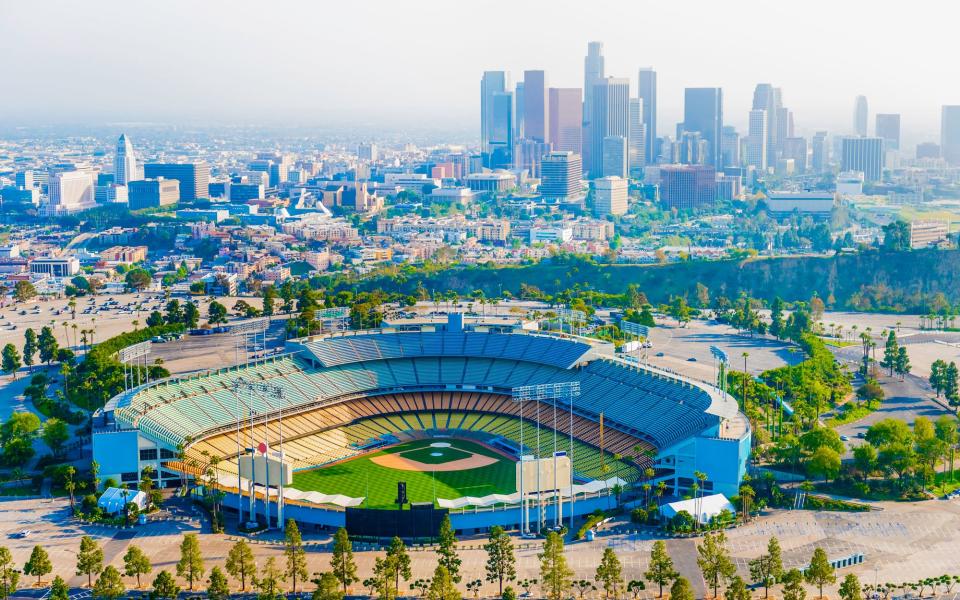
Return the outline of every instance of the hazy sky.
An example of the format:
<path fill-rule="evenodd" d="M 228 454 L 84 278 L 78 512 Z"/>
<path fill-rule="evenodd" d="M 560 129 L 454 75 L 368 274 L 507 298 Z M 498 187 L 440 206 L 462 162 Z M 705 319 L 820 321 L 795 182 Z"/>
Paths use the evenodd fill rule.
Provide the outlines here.
<path fill-rule="evenodd" d="M 392 124 L 398 129 L 429 125 L 461 130 L 479 129 L 479 79 L 484 69 L 507 69 L 519 81 L 523 68 L 546 68 L 551 86 L 583 86 L 583 54 L 590 39 L 604 42 L 607 74 L 635 79 L 638 66 L 654 66 L 660 75 L 660 131 L 668 134 L 682 114 L 682 89 L 686 86 L 720 86 L 724 89 L 726 122 L 743 128 L 756 82 L 779 84 L 801 133 L 824 127 L 840 134 L 851 130 L 854 97 L 861 93 L 869 97 L 871 131 L 875 112 L 902 112 L 904 137 L 937 137 L 941 104 L 960 103 L 960 71 L 956 29 L 960 8 L 950 1 L 876 2 L 855 0 L 807 1 L 627 1 L 392 1 L 0 0 L 0 120 L 8 124 L 53 122 L 92 123 L 129 121 L 349 124 Z"/>

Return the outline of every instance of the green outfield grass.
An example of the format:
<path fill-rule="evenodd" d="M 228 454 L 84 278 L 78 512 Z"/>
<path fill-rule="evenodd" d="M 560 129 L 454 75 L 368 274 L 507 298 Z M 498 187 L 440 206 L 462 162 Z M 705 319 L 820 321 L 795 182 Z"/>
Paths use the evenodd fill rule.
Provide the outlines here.
<path fill-rule="evenodd" d="M 438 498 L 454 499 L 464 496 L 482 496 L 495 493 L 506 494 L 515 492 L 515 467 L 513 461 L 479 444 L 464 440 L 435 438 L 409 442 L 374 452 L 337 464 L 312 470 L 295 473 L 292 487 L 300 490 L 367 498 L 363 507 L 374 508 L 394 508 L 398 481 L 406 481 L 408 499 L 412 502 L 430 502 Z M 370 460 L 377 456 L 402 453 L 404 457 L 428 464 L 439 464 L 468 457 L 475 453 L 497 458 L 499 462 L 483 467 L 459 471 L 431 473 L 399 470 L 383 467 Z M 431 448 L 430 443 L 445 442 L 452 444 L 450 448 Z M 442 456 L 431 456 L 438 452 Z"/>

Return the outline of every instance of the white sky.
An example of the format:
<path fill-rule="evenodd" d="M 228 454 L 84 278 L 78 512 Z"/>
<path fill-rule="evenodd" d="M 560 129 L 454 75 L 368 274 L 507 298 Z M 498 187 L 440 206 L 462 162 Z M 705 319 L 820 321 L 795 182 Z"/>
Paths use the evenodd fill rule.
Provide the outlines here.
<path fill-rule="evenodd" d="M 938 138 L 940 104 L 960 104 L 960 47 L 956 44 L 960 4 L 951 1 L 765 0 L 480 1 L 476 0 L 341 1 L 305 0 L 0 0 L 0 121 L 10 124 L 48 122 L 91 123 L 130 121 L 308 124 L 373 124 L 399 128 L 446 127 L 459 131 L 479 129 L 479 80 L 483 69 L 507 69 L 519 80 L 524 68 L 546 68 L 551 86 L 582 86 L 584 52 L 590 39 L 604 42 L 608 75 L 635 77 L 638 66 L 654 66 L 660 77 L 660 132 L 669 134 L 682 114 L 682 91 L 685 86 L 720 86 L 724 89 L 726 122 L 743 129 L 754 85 L 762 80 L 780 86 L 802 134 L 822 127 L 841 134 L 851 130 L 854 96 L 864 94 L 869 98 L 871 131 L 875 112 L 902 112 L 904 138 Z"/>

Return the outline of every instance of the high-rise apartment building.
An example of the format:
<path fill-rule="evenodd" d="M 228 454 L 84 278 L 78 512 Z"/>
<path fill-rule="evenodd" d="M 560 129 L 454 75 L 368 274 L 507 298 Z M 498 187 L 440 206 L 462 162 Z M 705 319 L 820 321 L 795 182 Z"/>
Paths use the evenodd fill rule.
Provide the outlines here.
<path fill-rule="evenodd" d="M 875 119 L 875 136 L 884 139 L 885 150 L 898 150 L 900 145 L 900 124 L 901 118 L 900 114 L 891 114 L 877 113 Z"/>
<path fill-rule="evenodd" d="M 591 163 L 587 169 L 591 177 L 599 177 L 604 175 L 603 168 L 603 152 L 604 140 L 609 137 L 618 137 L 629 140 L 629 79 L 608 77 L 593 86 L 591 125 L 590 151 Z"/>
<path fill-rule="evenodd" d="M 769 121 L 766 110 L 762 109 L 755 109 L 750 111 L 748 125 L 748 136 L 746 140 L 745 157 L 745 162 L 747 166 L 751 166 L 760 171 L 765 171 L 767 167 L 767 158 L 770 147 L 767 131 Z"/>
<path fill-rule="evenodd" d="M 861 172 L 864 174 L 864 181 L 869 182 L 880 181 L 884 162 L 883 143 L 882 138 L 855 137 L 857 138 L 843 138 L 842 145 L 841 170 Z"/>
<path fill-rule="evenodd" d="M 118 140 L 115 158 L 114 159 L 114 183 L 118 185 L 125 185 L 134 180 L 139 179 L 137 164 L 132 144 L 125 134 L 121 134 Z"/>
<path fill-rule="evenodd" d="M 493 114 L 494 108 L 494 95 L 507 92 L 507 74 L 503 71 L 484 71 L 481 81 L 481 152 L 487 154 L 491 153 L 490 143 L 494 126 Z"/>
<path fill-rule="evenodd" d="M 566 201 L 582 196 L 582 192 L 580 183 L 583 171 L 580 155 L 570 151 L 552 151 L 541 158 L 541 174 L 540 193 L 544 198 Z"/>
<path fill-rule="evenodd" d="M 684 119 L 683 127 L 686 132 L 699 132 L 708 143 L 706 163 L 717 167 L 722 166 L 720 151 L 720 144 L 723 122 L 723 109 L 722 90 L 718 88 L 685 88 Z"/>
<path fill-rule="evenodd" d="M 651 68 L 643 68 L 638 71 L 638 97 L 642 102 L 645 141 L 644 145 L 647 164 L 652 164 L 656 161 L 657 147 L 657 73 Z"/>
<path fill-rule="evenodd" d="M 631 174 L 637 174 L 641 172 L 643 168 L 647 163 L 646 156 L 646 129 L 643 119 L 643 102 L 642 98 L 630 98 L 629 149 L 629 170 Z"/>
<path fill-rule="evenodd" d="M 594 193 L 594 214 L 598 217 L 604 217 L 608 215 L 621 215 L 626 213 L 628 208 L 628 202 L 629 184 L 628 180 L 620 177 L 606 176 L 592 181 Z"/>
<path fill-rule="evenodd" d="M 524 138 L 534 140 L 541 143 L 549 141 L 549 98 L 545 72 L 541 70 L 526 70 L 524 74 Z"/>
<path fill-rule="evenodd" d="M 582 129 L 583 113 L 582 90 L 578 88 L 549 88 L 549 141 L 553 150 L 580 154 L 582 143 Z"/>
<path fill-rule="evenodd" d="M 946 105 L 942 107 L 941 120 L 941 137 L 940 150 L 942 158 L 946 160 L 949 165 L 954 166 L 960 165 L 960 105 Z"/>
<path fill-rule="evenodd" d="M 867 98 L 862 95 L 856 96 L 854 112 L 854 134 L 861 137 L 866 137 L 868 134 L 868 105 Z"/>
<path fill-rule="evenodd" d="M 208 189 L 210 176 L 210 166 L 204 162 L 196 162 L 194 163 L 147 163 L 144 167 L 144 177 L 152 179 L 161 178 L 179 180 L 179 199 L 186 201 L 210 198 Z"/>
<path fill-rule="evenodd" d="M 371 162 L 376 162 L 379 158 L 379 154 L 377 144 L 370 142 L 372 143 L 359 143 L 357 152 L 359 160 Z"/>

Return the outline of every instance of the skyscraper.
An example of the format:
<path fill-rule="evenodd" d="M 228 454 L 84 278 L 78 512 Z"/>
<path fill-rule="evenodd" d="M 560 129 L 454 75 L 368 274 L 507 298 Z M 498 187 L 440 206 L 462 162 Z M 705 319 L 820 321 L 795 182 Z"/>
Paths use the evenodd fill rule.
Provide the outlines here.
<path fill-rule="evenodd" d="M 738 167 L 741 165 L 740 146 L 740 136 L 733 126 L 724 126 L 721 141 L 721 153 L 723 157 L 723 164 L 728 167 Z"/>
<path fill-rule="evenodd" d="M 490 152 L 489 144 L 493 127 L 493 103 L 494 94 L 507 92 L 507 77 L 505 71 L 484 71 L 481 81 L 481 152 L 486 153 Z"/>
<path fill-rule="evenodd" d="M 627 179 L 616 177 L 603 177 L 593 181 L 594 191 L 594 212 L 597 217 L 604 217 L 608 215 L 622 215 L 627 212 L 628 206 L 629 183 Z"/>
<path fill-rule="evenodd" d="M 716 172 L 713 167 L 700 165 L 669 165 L 660 167 L 660 194 L 661 204 L 666 208 L 676 208 L 680 210 L 690 210 L 713 205 L 716 199 Z"/>
<path fill-rule="evenodd" d="M 209 198 L 208 188 L 209 184 L 210 166 L 204 162 L 195 163 L 149 163 L 144 166 L 144 178 L 158 178 L 175 179 L 179 181 L 179 199 L 188 201 Z"/>
<path fill-rule="evenodd" d="M 868 182 L 875 182 L 880 180 L 882 176 L 883 160 L 883 142 L 881 138 L 856 137 L 843 139 L 842 146 L 841 171 L 855 171 L 864 173 L 864 180 Z"/>
<path fill-rule="evenodd" d="M 640 98 L 630 98 L 630 107 L 629 156 L 629 169 L 631 174 L 639 173 L 647 163 L 646 154 L 646 129 L 643 120 L 643 100 Z"/>
<path fill-rule="evenodd" d="M 605 66 L 603 54 L 603 43 L 597 41 L 588 43 L 587 55 L 584 60 L 584 84 L 583 89 L 584 93 L 583 108 L 583 136 L 586 141 L 583 145 L 583 165 L 586 170 L 590 169 L 593 163 L 593 153 L 592 142 L 593 136 L 590 122 L 593 116 L 593 101 L 594 95 L 593 88 L 605 78 Z"/>
<path fill-rule="evenodd" d="M 811 156 L 811 167 L 815 173 L 821 173 L 826 170 L 829 162 L 829 148 L 827 140 L 828 133 L 825 131 L 817 131 L 814 136 L 812 141 Z"/>
<path fill-rule="evenodd" d="M 764 164 L 769 160 L 775 160 L 778 148 L 775 137 L 779 130 L 777 120 L 779 109 L 778 103 L 780 98 L 777 88 L 768 83 L 760 83 L 755 87 L 752 106 L 753 110 L 765 110 L 764 141 L 766 147 Z M 752 143 L 748 140 L 748 144 Z"/>
<path fill-rule="evenodd" d="M 720 150 L 720 142 L 723 124 L 722 95 L 721 88 L 686 88 L 685 93 L 684 116 L 684 131 L 699 132 L 708 143 L 706 163 L 717 167 L 722 166 Z"/>
<path fill-rule="evenodd" d="M 549 140 L 553 150 L 564 152 L 569 151 L 580 155 L 582 142 L 582 122 L 583 118 L 582 99 L 582 90 L 578 88 L 549 88 Z"/>
<path fill-rule="evenodd" d="M 656 160 L 657 150 L 656 146 L 657 138 L 657 73 L 651 68 L 639 69 L 638 78 L 638 98 L 642 100 L 643 112 L 643 123 L 645 127 L 645 146 L 647 164 L 653 164 Z"/>
<path fill-rule="evenodd" d="M 854 134 L 861 137 L 866 137 L 868 133 L 868 106 L 867 97 L 860 95 L 856 97 L 854 113 Z"/>
<path fill-rule="evenodd" d="M 541 178 L 540 191 L 543 197 L 549 199 L 557 199 L 563 201 L 582 196 L 580 181 L 583 171 L 580 156 L 574 152 L 566 151 L 554 151 L 543 156 L 541 163 Z"/>
<path fill-rule="evenodd" d="M 891 114 L 877 113 L 875 120 L 875 130 L 876 136 L 884 140 L 885 150 L 898 150 L 900 143 L 900 114 Z"/>
<path fill-rule="evenodd" d="M 131 181 L 139 178 L 137 171 L 137 165 L 132 144 L 124 134 L 121 134 L 118 140 L 116 153 L 114 161 L 114 172 L 115 176 L 114 183 L 117 185 L 126 185 Z"/>
<path fill-rule="evenodd" d="M 604 138 L 602 144 L 602 176 L 605 177 L 611 176 L 616 177 L 627 178 L 629 174 L 629 160 L 628 139 L 620 135 L 612 135 Z"/>
<path fill-rule="evenodd" d="M 749 112 L 749 125 L 748 136 L 746 142 L 746 154 L 745 161 L 747 166 L 751 166 L 760 171 L 765 171 L 767 167 L 767 162 L 769 143 L 766 129 L 769 122 L 767 115 L 767 111 L 762 109 L 754 109 Z"/>
<path fill-rule="evenodd" d="M 960 165 L 960 105 L 946 105 L 942 106 L 941 123 L 941 156 L 952 166 Z"/>
<path fill-rule="evenodd" d="M 490 116 L 491 121 L 489 131 L 488 152 L 484 153 L 484 165 L 494 169 L 509 168 L 513 167 L 513 155 L 515 139 L 514 104 L 514 95 L 510 92 L 498 92 L 493 94 L 490 101 L 492 106 Z"/>
<path fill-rule="evenodd" d="M 612 137 L 619 137 L 629 140 L 629 80 L 625 78 L 618 78 L 608 77 L 593 86 L 592 111 L 590 122 L 590 154 L 591 164 L 586 168 L 592 178 L 603 176 L 603 147 L 605 138 Z"/>
<path fill-rule="evenodd" d="M 523 88 L 524 92 L 524 137 L 541 143 L 549 141 L 549 98 L 545 72 L 541 70 L 526 70 L 524 74 Z"/>

